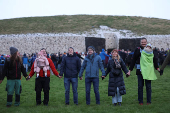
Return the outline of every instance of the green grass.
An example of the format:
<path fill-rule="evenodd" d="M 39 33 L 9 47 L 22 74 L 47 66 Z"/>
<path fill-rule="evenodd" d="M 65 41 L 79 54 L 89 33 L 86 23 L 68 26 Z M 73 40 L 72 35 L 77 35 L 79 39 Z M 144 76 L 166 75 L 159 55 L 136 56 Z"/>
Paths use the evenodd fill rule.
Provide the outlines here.
<path fill-rule="evenodd" d="M 146 105 L 146 89 L 144 86 L 144 105 L 142 106 L 141 107 L 138 103 L 137 96 L 138 98 L 137 89 L 138 91 L 137 84 L 137 77 L 135 74 L 135 70 L 131 72 L 131 76 L 128 78 L 124 77 L 127 94 L 123 96 L 123 100 L 122 105 L 121 107 L 117 106 L 116 107 L 112 105 L 112 102 L 111 97 L 108 97 L 108 82 L 109 76 L 105 79 L 102 81 L 100 78 L 99 89 L 100 93 L 101 105 L 96 105 L 95 102 L 95 95 L 93 90 L 93 86 L 91 89 L 91 105 L 89 106 L 86 105 L 85 94 L 85 81 L 84 77 L 82 81 L 78 80 L 78 97 L 79 105 L 77 106 L 73 104 L 73 96 L 72 91 L 71 89 L 70 96 L 70 104 L 69 106 L 65 106 L 65 100 L 64 83 L 63 79 L 64 78 L 60 79 L 55 76 L 51 76 L 50 89 L 50 93 L 49 106 L 44 106 L 43 104 L 39 106 L 36 106 L 36 104 L 35 97 L 36 97 L 34 89 L 35 85 L 35 75 L 31 79 L 30 81 L 26 81 L 23 76 L 21 81 L 22 87 L 23 89 L 21 95 L 21 103 L 19 107 L 15 107 L 13 104 L 11 108 L 6 108 L 7 92 L 5 91 L 6 81 L 7 83 L 6 78 L 0 85 L 0 113 L 34 113 L 47 113 L 45 112 L 64 113 L 78 113 L 85 112 L 85 113 L 89 112 L 94 113 L 94 112 L 101 113 L 124 113 L 122 112 L 131 113 L 165 113 L 170 111 L 170 98 L 169 93 L 170 95 L 170 88 L 169 90 L 170 84 L 170 66 L 167 66 L 164 71 L 164 75 L 160 76 L 158 72 L 156 72 L 158 79 L 154 81 L 152 81 L 152 104 L 150 105 Z M 42 95 L 42 101 L 43 99 L 43 93 Z"/>
<path fill-rule="evenodd" d="M 146 35 L 159 34 L 163 35 L 166 34 L 170 34 L 170 20 L 154 18 L 137 17 L 133 16 L 114 16 L 94 15 L 69 15 L 71 16 L 65 15 L 61 15 L 63 16 L 59 16 L 39 17 L 32 17 L 22 18 L 10 19 L 0 20 L 0 34 L 12 34 L 33 33 L 64 33 L 81 33 L 85 31 L 89 31 L 94 28 L 99 28 L 100 25 L 104 25 L 113 28 L 120 30 L 130 30 L 133 32 L 139 34 L 137 35 L 148 34 Z"/>

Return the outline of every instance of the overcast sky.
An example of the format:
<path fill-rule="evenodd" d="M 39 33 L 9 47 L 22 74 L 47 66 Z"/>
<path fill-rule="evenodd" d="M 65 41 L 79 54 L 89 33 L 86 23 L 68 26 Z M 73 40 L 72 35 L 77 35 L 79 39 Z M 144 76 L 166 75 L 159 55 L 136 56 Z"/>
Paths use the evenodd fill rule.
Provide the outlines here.
<path fill-rule="evenodd" d="M 170 0 L 0 0 L 0 20 L 5 19 L 14 18 L 27 17 L 44 16 L 65 15 L 87 14 L 96 15 L 116 15 L 123 16 L 121 15 L 129 16 L 133 16 L 152 17 L 166 19 L 170 20 Z"/>

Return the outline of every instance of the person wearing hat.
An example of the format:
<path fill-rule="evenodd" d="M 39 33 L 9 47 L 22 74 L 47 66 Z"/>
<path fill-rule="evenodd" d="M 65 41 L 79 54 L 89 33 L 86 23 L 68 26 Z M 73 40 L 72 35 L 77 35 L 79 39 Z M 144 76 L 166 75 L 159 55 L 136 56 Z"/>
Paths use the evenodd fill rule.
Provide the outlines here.
<path fill-rule="evenodd" d="M 150 43 L 146 45 L 146 48 L 145 46 L 141 53 L 140 63 L 141 71 L 143 78 L 143 79 L 148 80 L 156 80 L 157 78 L 155 73 L 154 70 L 153 58 L 154 56 L 152 46 Z M 160 71 L 159 68 L 156 70 Z"/>
<path fill-rule="evenodd" d="M 6 59 L 4 66 L 4 68 L 2 76 L 0 78 L 0 84 L 6 75 L 7 77 L 7 86 L 6 84 L 7 92 L 7 102 L 6 106 L 9 107 L 12 105 L 12 100 L 14 91 L 15 89 L 15 101 L 14 105 L 17 106 L 21 105 L 20 104 L 20 100 L 21 86 L 21 71 L 23 75 L 27 80 L 28 76 L 28 74 L 27 76 L 26 70 L 23 65 L 21 58 L 19 56 L 18 49 L 14 47 L 10 47 L 10 51 L 11 57 Z"/>
<path fill-rule="evenodd" d="M 69 98 L 70 88 L 70 84 L 72 84 L 73 96 L 74 104 L 78 105 L 78 95 L 77 91 L 78 85 L 78 74 L 80 70 L 81 66 L 81 62 L 79 57 L 78 57 L 74 51 L 75 50 L 71 47 L 69 47 L 68 50 L 67 56 L 65 56 L 62 60 L 60 70 L 60 74 L 58 74 L 62 77 L 64 73 L 64 78 L 65 94 L 65 104 L 68 105 L 69 105 Z"/>
<path fill-rule="evenodd" d="M 151 104 L 151 80 L 144 79 L 142 75 L 142 73 L 144 73 L 143 71 L 141 74 L 141 68 L 140 64 L 142 63 L 140 60 L 142 51 L 147 44 L 147 39 L 145 38 L 141 38 L 140 43 L 140 47 L 137 47 L 135 50 L 132 61 L 131 61 L 128 74 L 130 75 L 130 73 L 133 69 L 135 65 L 136 64 L 137 64 L 136 73 L 138 80 L 138 97 L 139 105 L 143 105 L 143 88 L 145 82 L 147 97 L 147 105 Z M 159 70 L 158 63 L 158 59 L 156 58 L 158 58 L 154 53 L 153 61 L 155 69 Z"/>
<path fill-rule="evenodd" d="M 99 67 L 102 72 L 102 76 L 105 76 L 106 75 L 105 72 L 101 58 L 99 55 L 97 55 L 94 53 L 95 49 L 93 46 L 89 46 L 87 50 L 88 50 L 88 54 L 84 60 L 80 70 L 79 75 L 80 80 L 84 79 L 82 78 L 84 70 L 86 69 L 85 78 L 86 95 L 86 104 L 89 105 L 90 105 L 90 97 L 91 83 L 93 83 L 94 91 L 96 99 L 96 104 L 100 104 L 99 86 Z"/>

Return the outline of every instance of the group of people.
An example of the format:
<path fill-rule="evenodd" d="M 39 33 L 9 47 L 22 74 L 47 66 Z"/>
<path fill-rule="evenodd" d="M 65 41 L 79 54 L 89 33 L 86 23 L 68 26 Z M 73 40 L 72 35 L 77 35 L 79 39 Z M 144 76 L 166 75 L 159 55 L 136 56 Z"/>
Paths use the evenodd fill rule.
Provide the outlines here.
<path fill-rule="evenodd" d="M 151 104 L 151 81 L 157 79 L 157 78 L 154 72 L 154 68 L 159 71 L 162 76 L 163 72 L 166 65 L 170 60 L 170 55 L 169 53 L 162 66 L 159 70 L 157 57 L 153 51 L 153 48 L 151 44 L 147 44 L 147 38 L 142 38 L 140 42 L 141 46 L 136 48 L 135 52 L 134 52 L 132 60 L 130 64 L 129 70 L 128 70 L 124 61 L 120 56 L 118 49 L 113 49 L 111 53 L 111 57 L 106 66 L 106 72 L 104 67 L 105 63 L 101 57 L 95 53 L 95 49 L 92 45 L 87 48 L 88 54 L 84 59 L 82 65 L 80 58 L 74 51 L 73 47 L 68 47 L 68 53 L 62 59 L 60 66 L 60 73 L 58 73 L 54 64 L 52 60 L 49 57 L 48 59 L 46 50 L 43 47 L 38 54 L 38 57 L 35 59 L 33 64 L 32 64 L 30 73 L 27 76 L 26 70 L 19 55 L 18 49 L 14 47 L 10 47 L 10 51 L 11 57 L 5 59 L 5 63 L 2 75 L 0 75 L 0 84 L 6 75 L 7 79 L 7 107 L 10 107 L 12 104 L 12 98 L 15 89 L 15 106 L 19 106 L 20 102 L 21 78 L 21 71 L 24 77 L 28 80 L 32 78 L 35 72 L 36 74 L 35 84 L 36 98 L 36 105 L 40 105 L 43 102 L 44 105 L 48 106 L 49 99 L 50 81 L 50 69 L 57 77 L 62 78 L 64 74 L 65 99 L 65 104 L 69 106 L 70 84 L 72 84 L 74 104 L 78 105 L 78 94 L 77 90 L 78 86 L 78 77 L 81 81 L 83 78 L 83 73 L 86 69 L 85 76 L 86 102 L 87 105 L 90 105 L 90 96 L 91 84 L 93 83 L 94 90 L 96 102 L 96 104 L 100 104 L 99 83 L 99 68 L 102 73 L 102 81 L 109 74 L 108 96 L 112 96 L 112 104 L 121 106 L 122 102 L 122 95 L 126 94 L 126 90 L 123 75 L 123 71 L 126 75 L 126 77 L 129 77 L 131 72 L 136 64 L 137 70 L 136 68 L 136 73 L 138 80 L 138 100 L 140 105 L 143 105 L 143 92 L 144 80 L 146 85 L 147 95 L 147 105 Z M 41 100 L 41 94 L 42 88 L 44 93 L 44 101 Z"/>

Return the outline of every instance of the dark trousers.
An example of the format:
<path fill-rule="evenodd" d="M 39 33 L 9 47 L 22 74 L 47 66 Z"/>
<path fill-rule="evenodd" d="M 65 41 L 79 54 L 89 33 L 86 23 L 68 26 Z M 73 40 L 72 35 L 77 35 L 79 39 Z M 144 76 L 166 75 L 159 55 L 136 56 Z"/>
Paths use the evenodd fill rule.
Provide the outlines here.
<path fill-rule="evenodd" d="M 86 92 L 86 104 L 89 105 L 90 103 L 90 97 L 91 83 L 93 83 L 94 91 L 96 100 L 96 104 L 100 104 L 100 100 L 99 89 L 99 78 L 85 78 L 85 82 Z"/>
<path fill-rule="evenodd" d="M 142 75 L 137 75 L 138 77 L 138 99 L 139 103 L 143 103 L 143 92 L 144 80 Z M 147 103 L 151 103 L 151 80 L 145 80 L 146 90 L 147 99 Z"/>
<path fill-rule="evenodd" d="M 37 104 L 41 104 L 41 92 L 43 88 L 44 95 L 44 99 L 43 103 L 46 104 L 48 104 L 49 98 L 50 83 L 50 78 L 48 77 L 39 77 L 37 78 L 36 79 L 35 84 L 36 98 L 36 102 Z"/>

